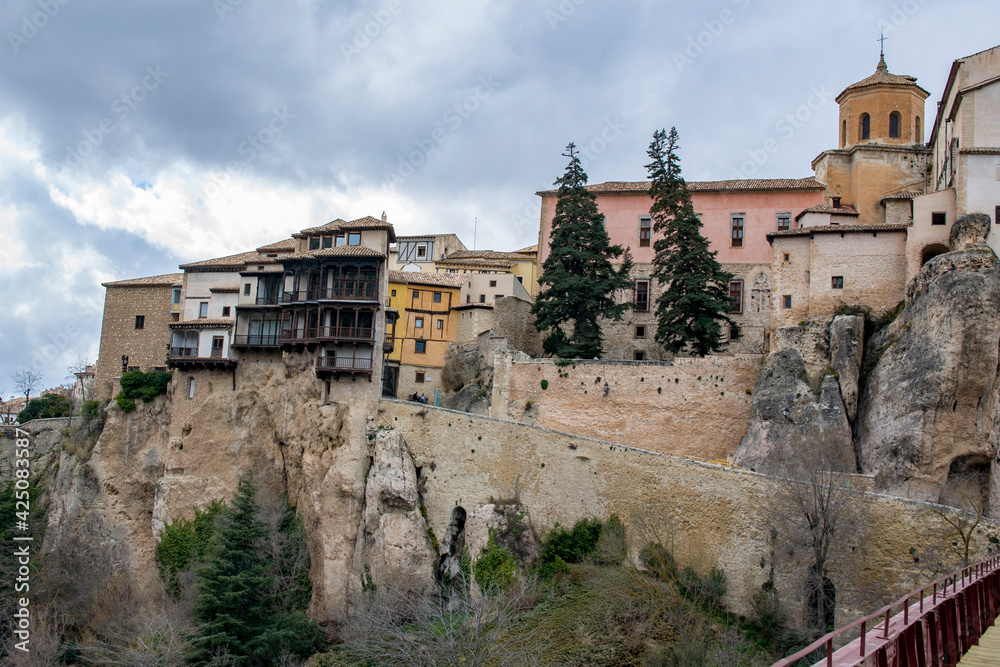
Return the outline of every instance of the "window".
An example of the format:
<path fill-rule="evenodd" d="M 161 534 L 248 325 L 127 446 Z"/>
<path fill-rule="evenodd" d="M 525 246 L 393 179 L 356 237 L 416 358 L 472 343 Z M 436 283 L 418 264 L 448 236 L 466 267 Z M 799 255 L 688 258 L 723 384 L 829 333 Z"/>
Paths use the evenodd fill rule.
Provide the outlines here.
<path fill-rule="evenodd" d="M 833 276 L 831 279 L 831 285 L 832 289 L 844 289 L 844 280 L 843 276 Z"/>
<path fill-rule="evenodd" d="M 422 245 L 418 245 L 416 249 L 416 254 L 418 258 L 426 258 L 426 246 Z"/>
<path fill-rule="evenodd" d="M 415 353 L 421 354 L 426 353 L 426 341 L 419 340 L 415 342 Z"/>
<path fill-rule="evenodd" d="M 172 305 L 179 305 L 181 298 L 181 288 L 174 288 L 172 292 Z"/>
<path fill-rule="evenodd" d="M 783 253 L 783 262 L 790 262 L 790 253 Z"/>
<path fill-rule="evenodd" d="M 635 328 L 634 337 L 641 339 L 646 337 L 646 325 L 636 325 Z"/>
<path fill-rule="evenodd" d="M 736 279 L 729 282 L 729 297 L 732 304 L 732 308 L 731 312 L 736 313 L 743 313 L 743 279 Z"/>
<path fill-rule="evenodd" d="M 249 283 L 245 283 L 243 289 L 243 295 L 245 296 L 249 296 L 251 292 L 251 284 Z"/>
<path fill-rule="evenodd" d="M 229 306 L 224 306 L 222 309 L 222 316 L 225 317 L 229 317 L 231 313 L 231 307 Z"/>
<path fill-rule="evenodd" d="M 216 358 L 221 358 L 223 350 L 224 344 L 224 336 L 213 336 L 211 350 L 211 357 Z"/>
<path fill-rule="evenodd" d="M 946 225 L 946 212 L 932 212 L 932 225 Z"/>
<path fill-rule="evenodd" d="M 494 302 L 503 298 L 503 295 L 501 294 L 495 294 L 494 297 Z"/>
<path fill-rule="evenodd" d="M 414 321 L 415 328 L 423 328 L 423 318 L 421 317 L 416 317 Z"/>
<path fill-rule="evenodd" d="M 603 228 L 606 228 L 606 217 L 603 213 L 599 215 L 600 222 Z"/>
<path fill-rule="evenodd" d="M 738 327 L 734 327 L 730 326 L 729 331 L 729 340 L 739 340 L 740 336 Z"/>
<path fill-rule="evenodd" d="M 645 359 L 645 352 L 640 350 L 635 350 L 633 354 L 633 356 L 634 360 L 639 361 L 644 361 Z"/>
<path fill-rule="evenodd" d="M 866 113 L 861 115 L 859 122 L 859 136 L 860 140 L 868 140 L 870 137 L 870 115 Z"/>
<path fill-rule="evenodd" d="M 412 293 L 412 298 L 415 300 L 419 298 L 419 294 L 420 294 L 419 290 L 413 290 Z"/>
<path fill-rule="evenodd" d="M 199 318 L 208 318 L 208 302 L 200 302 L 199 313 Z"/>
<path fill-rule="evenodd" d="M 329 236 L 322 237 L 322 248 L 324 249 L 331 248 L 333 244 L 333 237 Z"/>
<path fill-rule="evenodd" d="M 346 245 L 346 237 L 342 234 L 340 234 L 335 237 L 335 246 L 340 247 Z"/>
<path fill-rule="evenodd" d="M 480 294 L 482 295 L 479 295 L 479 303 L 485 303 L 485 301 L 486 299 L 484 294 Z"/>
<path fill-rule="evenodd" d="M 425 381 L 425 373 L 421 371 L 416 371 L 415 374 L 415 382 L 418 383 L 424 383 Z"/>
<path fill-rule="evenodd" d="M 739 247 L 743 247 L 744 233 L 744 225 L 745 215 L 741 213 L 735 213 L 731 215 L 731 247 L 737 248 Z"/>
<path fill-rule="evenodd" d="M 437 319 L 436 322 L 436 329 L 438 330 L 442 330 L 443 328 L 443 320 L 441 319 Z"/>
<path fill-rule="evenodd" d="M 193 377 L 189 379 L 188 394 L 188 398 L 191 399 L 194 397 L 195 389 L 195 380 Z"/>
<path fill-rule="evenodd" d="M 1000 224 L 1000 206 L 997 206 L 995 210 L 995 216 L 994 220 L 995 224 Z"/>
<path fill-rule="evenodd" d="M 391 295 L 392 297 L 396 297 L 396 290 L 392 289 L 394 290 L 391 290 Z"/>
<path fill-rule="evenodd" d="M 315 250 L 320 248 L 320 240 L 317 236 L 316 238 L 309 238 L 309 250 Z"/>
<path fill-rule="evenodd" d="M 639 220 L 639 247 L 649 247 L 651 242 L 651 238 L 652 224 L 651 217 L 647 216 L 642 216 Z"/>
<path fill-rule="evenodd" d="M 790 230 L 791 226 L 791 213 L 777 213 L 777 222 L 776 227 L 777 231 L 786 231 Z"/>
<path fill-rule="evenodd" d="M 649 281 L 644 280 L 635 282 L 635 310 L 638 312 L 648 312 L 649 306 Z"/>
<path fill-rule="evenodd" d="M 915 143 L 922 144 L 923 142 L 923 138 L 921 124 L 921 120 L 918 115 L 915 119 L 915 132 L 914 139 Z"/>
<path fill-rule="evenodd" d="M 491 287 L 495 287 L 497 286 L 497 282 L 496 280 L 493 280 L 489 281 L 489 286 Z"/>
<path fill-rule="evenodd" d="M 433 293 L 433 302 L 436 303 L 441 303 L 442 299 L 442 295 L 440 292 L 437 292 Z"/>
<path fill-rule="evenodd" d="M 792 299 L 791 295 L 784 295 L 783 298 L 783 307 L 786 309 L 790 309 L 792 306 Z"/>
<path fill-rule="evenodd" d="M 841 145 L 842 147 L 846 146 L 847 140 L 847 121 L 845 120 L 842 125 L 842 130 Z"/>
<path fill-rule="evenodd" d="M 347 245 L 352 246 L 359 246 L 361 243 L 361 232 L 355 232 L 353 233 L 349 233 L 347 239 Z"/>
<path fill-rule="evenodd" d="M 900 133 L 901 117 L 899 113 L 895 111 L 889 114 L 889 138 L 900 138 Z"/>
<path fill-rule="evenodd" d="M 135 329 L 144 329 L 144 315 L 135 315 Z"/>

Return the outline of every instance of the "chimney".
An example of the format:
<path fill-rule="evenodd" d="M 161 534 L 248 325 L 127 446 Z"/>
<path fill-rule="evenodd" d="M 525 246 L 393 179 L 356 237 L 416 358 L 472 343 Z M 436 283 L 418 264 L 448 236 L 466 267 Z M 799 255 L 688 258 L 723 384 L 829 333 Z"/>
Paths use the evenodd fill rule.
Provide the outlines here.
<path fill-rule="evenodd" d="M 387 222 L 387 216 L 385 211 L 384 210 L 381 217 L 381 221 L 383 222 Z"/>

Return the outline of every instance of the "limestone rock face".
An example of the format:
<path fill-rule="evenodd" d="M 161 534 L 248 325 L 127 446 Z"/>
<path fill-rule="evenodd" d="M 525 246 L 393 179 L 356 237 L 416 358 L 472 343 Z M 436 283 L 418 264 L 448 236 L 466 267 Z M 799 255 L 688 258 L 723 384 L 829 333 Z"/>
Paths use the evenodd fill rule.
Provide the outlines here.
<path fill-rule="evenodd" d="M 414 462 L 402 436 L 395 430 L 378 429 L 369 432 L 373 436 L 370 452 L 371 462 L 365 492 L 363 558 L 375 586 L 390 586 L 401 593 L 408 590 L 423 592 L 432 587 L 435 580 L 436 555 L 428 537 L 426 521 L 420 512 L 418 478 Z"/>
<path fill-rule="evenodd" d="M 972 485 L 985 491 L 989 483 L 977 478 L 988 476 L 997 451 L 998 351 L 1000 344 L 1000 262 L 990 248 L 973 244 L 966 250 L 942 254 L 930 260 L 908 286 L 905 307 L 895 321 L 872 337 L 866 349 L 866 368 L 871 368 L 862 396 L 856 427 L 856 444 L 863 472 L 874 474 L 879 490 L 925 500 L 964 504 L 949 496 Z M 983 222 L 978 215 L 958 221 L 952 231 L 952 243 L 962 247 L 967 239 L 981 235 Z"/>
<path fill-rule="evenodd" d="M 741 467 L 768 474 L 784 475 L 794 468 L 812 462 L 826 461 L 826 465 L 839 472 L 854 472 L 856 468 L 850 428 L 836 377 L 828 375 L 822 380 L 818 396 L 812 391 L 804 360 L 795 348 L 785 348 L 769 356 L 755 386 L 749 427 L 735 455 L 735 463 Z"/>
<path fill-rule="evenodd" d="M 991 228 L 991 220 L 988 215 L 980 213 L 968 215 L 956 221 L 952 227 L 949 237 L 949 244 L 953 252 L 966 250 L 974 246 L 984 245 Z"/>
<path fill-rule="evenodd" d="M 858 387 L 864 344 L 864 318 L 860 316 L 837 316 L 833 321 L 830 331 L 830 347 L 831 365 L 838 375 L 840 392 L 843 399 L 848 420 L 853 422 L 857 413 Z"/>

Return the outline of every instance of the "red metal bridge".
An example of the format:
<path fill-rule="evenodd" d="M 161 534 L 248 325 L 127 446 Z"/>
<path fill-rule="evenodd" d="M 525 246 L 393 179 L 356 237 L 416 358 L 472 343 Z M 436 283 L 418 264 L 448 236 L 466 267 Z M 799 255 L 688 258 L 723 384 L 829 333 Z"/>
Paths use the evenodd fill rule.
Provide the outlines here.
<path fill-rule="evenodd" d="M 915 667 L 965 665 L 976 667 L 987 665 L 1000 666 L 1000 627 L 993 626 L 1000 612 L 1000 557 L 995 557 L 923 586 L 874 613 L 826 635 L 801 651 L 775 663 L 772 667 L 789 667 L 818 651 L 825 651 L 825 657 L 812 667 Z M 856 635 L 856 639 L 844 644 L 847 639 Z"/>

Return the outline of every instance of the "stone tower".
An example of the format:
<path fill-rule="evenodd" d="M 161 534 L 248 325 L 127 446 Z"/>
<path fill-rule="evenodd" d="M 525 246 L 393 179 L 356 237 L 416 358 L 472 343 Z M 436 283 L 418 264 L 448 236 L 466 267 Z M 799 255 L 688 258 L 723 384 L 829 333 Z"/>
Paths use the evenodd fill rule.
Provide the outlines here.
<path fill-rule="evenodd" d="M 930 149 L 924 145 L 925 126 L 924 103 L 930 93 L 917 85 L 915 77 L 890 73 L 883 54 L 874 74 L 848 86 L 836 99 L 839 106 L 839 148 L 823 152 L 812 163 L 817 179 L 826 184 L 827 204 L 853 205 L 858 213 L 857 222 L 861 224 L 878 224 L 886 222 L 886 202 L 899 209 L 894 202 L 905 201 L 908 210 L 910 197 L 926 192 Z M 893 222 L 907 222 L 911 213 L 901 214 L 893 209 Z"/>

